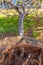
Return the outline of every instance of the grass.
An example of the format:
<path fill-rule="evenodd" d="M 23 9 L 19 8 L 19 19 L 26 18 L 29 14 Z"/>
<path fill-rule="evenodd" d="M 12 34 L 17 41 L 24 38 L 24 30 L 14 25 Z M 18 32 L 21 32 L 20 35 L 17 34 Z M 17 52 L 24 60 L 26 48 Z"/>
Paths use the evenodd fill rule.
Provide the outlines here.
<path fill-rule="evenodd" d="M 13 34 L 18 32 L 18 17 L 17 16 L 15 17 L 11 17 L 5 18 L 7 17 L 3 18 L 0 18 L 0 33 L 6 33 L 7 32 Z"/>

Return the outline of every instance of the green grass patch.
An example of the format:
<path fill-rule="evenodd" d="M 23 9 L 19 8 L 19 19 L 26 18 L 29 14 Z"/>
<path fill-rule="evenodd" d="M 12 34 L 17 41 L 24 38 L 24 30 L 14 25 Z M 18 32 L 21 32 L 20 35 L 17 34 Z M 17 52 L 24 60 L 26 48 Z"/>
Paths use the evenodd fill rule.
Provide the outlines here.
<path fill-rule="evenodd" d="M 35 38 L 39 36 L 39 33 L 35 31 L 33 31 L 32 34 L 33 37 Z"/>
<path fill-rule="evenodd" d="M 0 18 L 0 32 L 4 32 L 2 33 L 7 32 L 13 34 L 18 32 L 18 17 L 17 16 L 15 17 L 10 17 L 6 18 L 8 17 Z"/>

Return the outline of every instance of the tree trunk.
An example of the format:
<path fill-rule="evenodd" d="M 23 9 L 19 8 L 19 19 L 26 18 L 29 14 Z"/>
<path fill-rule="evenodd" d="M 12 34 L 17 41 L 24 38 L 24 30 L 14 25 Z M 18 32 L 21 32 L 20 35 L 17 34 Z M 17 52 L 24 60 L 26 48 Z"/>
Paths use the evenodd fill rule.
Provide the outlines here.
<path fill-rule="evenodd" d="M 4 3 L 2 3 L 3 7 L 4 9 Z"/>
<path fill-rule="evenodd" d="M 20 36 L 24 36 L 24 31 L 23 26 L 24 14 L 25 13 L 21 13 L 19 19 L 19 34 Z"/>
<path fill-rule="evenodd" d="M 42 1 L 41 7 L 43 10 L 43 0 Z"/>

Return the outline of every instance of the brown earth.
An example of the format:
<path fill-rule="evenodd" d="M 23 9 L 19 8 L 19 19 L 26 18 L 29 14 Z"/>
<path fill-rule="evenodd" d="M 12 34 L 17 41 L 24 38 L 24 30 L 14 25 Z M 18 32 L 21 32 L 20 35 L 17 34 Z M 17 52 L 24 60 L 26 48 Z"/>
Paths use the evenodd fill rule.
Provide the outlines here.
<path fill-rule="evenodd" d="M 23 38 L 18 36 L 16 37 L 7 37 L 3 39 L 0 40 L 0 65 L 43 65 L 43 42 L 40 42 L 32 38 L 24 37 Z"/>

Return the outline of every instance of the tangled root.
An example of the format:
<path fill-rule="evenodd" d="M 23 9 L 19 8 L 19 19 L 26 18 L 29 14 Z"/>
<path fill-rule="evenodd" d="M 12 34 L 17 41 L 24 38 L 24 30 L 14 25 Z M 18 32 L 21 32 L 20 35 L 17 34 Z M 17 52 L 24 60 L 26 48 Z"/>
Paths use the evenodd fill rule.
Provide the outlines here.
<path fill-rule="evenodd" d="M 43 49 L 39 48 L 41 47 L 38 47 L 34 46 L 36 47 L 26 44 L 21 44 L 14 46 L 9 49 L 6 49 L 6 50 L 2 52 L 2 55 L 0 65 L 43 65 Z"/>

